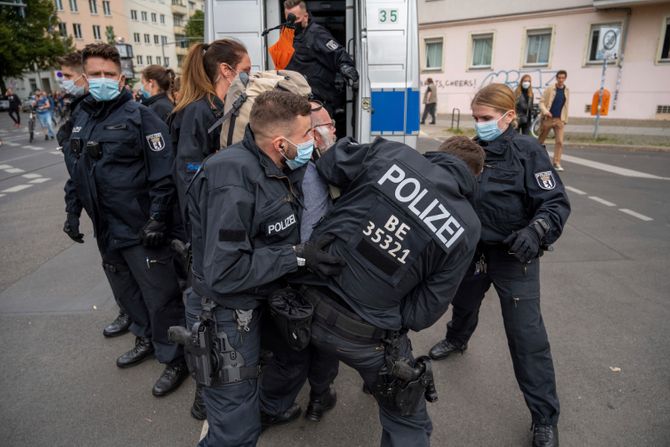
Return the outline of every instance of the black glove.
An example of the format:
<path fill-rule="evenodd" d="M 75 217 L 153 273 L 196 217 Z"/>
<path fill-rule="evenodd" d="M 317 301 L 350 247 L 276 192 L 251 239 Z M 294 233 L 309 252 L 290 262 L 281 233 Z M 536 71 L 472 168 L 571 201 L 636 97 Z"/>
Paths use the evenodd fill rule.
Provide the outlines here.
<path fill-rule="evenodd" d="M 147 247 L 156 247 L 164 244 L 167 230 L 166 224 L 157 220 L 150 218 L 149 220 L 142 229 L 140 237 L 143 245 Z"/>
<path fill-rule="evenodd" d="M 539 235 L 535 229 L 531 227 L 526 227 L 509 235 L 503 242 L 505 244 L 509 246 L 509 253 L 514 255 L 521 263 L 528 263 L 539 255 L 541 239 Z"/>
<path fill-rule="evenodd" d="M 340 68 L 340 73 L 351 82 L 352 89 L 357 90 L 358 88 L 359 75 L 355 67 L 351 65 L 342 65 Z"/>
<path fill-rule="evenodd" d="M 170 244 L 170 247 L 177 256 L 182 266 L 184 266 L 185 271 L 189 271 L 190 264 L 191 258 L 191 243 L 185 243 L 178 239 L 173 239 Z"/>
<path fill-rule="evenodd" d="M 296 256 L 305 260 L 305 266 L 314 272 L 322 276 L 334 276 L 340 273 L 344 266 L 346 265 L 342 259 L 336 256 L 333 256 L 323 250 L 323 248 L 334 240 L 334 236 L 326 236 L 314 241 L 309 241 L 294 247 Z"/>
<path fill-rule="evenodd" d="M 79 232 L 79 216 L 72 213 L 68 213 L 66 220 L 64 224 L 63 231 L 74 241 L 78 243 L 84 243 L 83 234 Z"/>

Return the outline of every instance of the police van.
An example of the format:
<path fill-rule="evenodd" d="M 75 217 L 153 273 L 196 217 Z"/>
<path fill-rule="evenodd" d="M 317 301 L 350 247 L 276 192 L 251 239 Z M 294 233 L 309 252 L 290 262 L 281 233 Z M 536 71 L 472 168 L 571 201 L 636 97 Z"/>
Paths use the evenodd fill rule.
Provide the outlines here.
<path fill-rule="evenodd" d="M 342 122 L 346 124 L 347 135 L 351 135 L 362 143 L 368 142 L 380 135 L 390 140 L 399 141 L 416 148 L 419 130 L 420 94 L 417 2 L 412 0 L 307 0 L 306 4 L 312 20 L 327 28 L 338 42 L 344 45 L 354 61 L 360 76 L 358 92 L 347 89 L 347 106 Z M 275 68 L 267 50 L 280 38 L 278 29 L 262 37 L 263 30 L 279 26 L 284 21 L 283 0 L 207 0 L 205 8 L 205 38 L 209 42 L 226 37 L 238 38 L 247 47 L 254 71 L 269 70 Z"/>

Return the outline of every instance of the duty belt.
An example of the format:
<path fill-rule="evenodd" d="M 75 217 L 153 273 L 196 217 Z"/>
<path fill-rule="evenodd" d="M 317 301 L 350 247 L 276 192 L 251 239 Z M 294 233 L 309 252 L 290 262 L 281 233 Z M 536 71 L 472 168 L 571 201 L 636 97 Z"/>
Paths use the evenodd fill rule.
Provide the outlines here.
<path fill-rule="evenodd" d="M 328 289 L 313 287 L 305 287 L 302 291 L 303 295 L 314 307 L 314 320 L 326 323 L 330 329 L 347 338 L 352 338 L 364 341 L 380 341 L 388 336 L 389 331 L 378 328 L 364 321 L 332 292 Z"/>

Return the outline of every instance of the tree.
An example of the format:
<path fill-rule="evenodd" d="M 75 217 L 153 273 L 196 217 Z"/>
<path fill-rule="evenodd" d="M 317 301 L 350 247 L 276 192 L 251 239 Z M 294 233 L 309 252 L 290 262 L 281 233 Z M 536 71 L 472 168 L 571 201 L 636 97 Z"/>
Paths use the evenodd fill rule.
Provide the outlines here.
<path fill-rule="evenodd" d="M 116 38 L 113 26 L 106 26 L 106 32 L 107 43 L 111 45 L 115 45 L 116 43 Z"/>
<path fill-rule="evenodd" d="M 198 9 L 189 19 L 185 27 L 185 32 L 187 40 L 189 45 L 195 43 L 204 41 L 204 12 Z"/>
<path fill-rule="evenodd" d="M 71 37 L 64 38 L 59 35 L 58 20 L 53 2 L 49 0 L 24 0 L 25 5 L 25 17 L 21 16 L 19 8 L 11 6 L 0 6 L 0 89 L 5 90 L 5 79 L 9 77 L 20 77 L 24 71 L 39 69 L 46 69 L 54 65 L 58 57 L 74 50 Z"/>

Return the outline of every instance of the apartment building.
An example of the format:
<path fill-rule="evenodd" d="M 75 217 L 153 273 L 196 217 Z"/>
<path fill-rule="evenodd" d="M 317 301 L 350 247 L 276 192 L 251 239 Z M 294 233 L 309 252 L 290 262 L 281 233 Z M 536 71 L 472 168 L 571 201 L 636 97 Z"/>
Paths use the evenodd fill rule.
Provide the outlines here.
<path fill-rule="evenodd" d="M 177 53 L 177 63 L 180 68 L 186 56 L 188 49 L 192 42 L 194 36 L 187 36 L 184 28 L 193 14 L 199 10 L 204 12 L 204 0 L 171 0 L 174 28 L 176 55 Z"/>
<path fill-rule="evenodd" d="M 139 79 L 141 71 L 148 65 L 157 64 L 177 70 L 177 58 L 173 26 L 173 18 L 171 6 L 171 0 L 124 0 L 124 12 L 128 26 L 129 39 L 125 41 L 133 46 L 135 77 Z"/>
<path fill-rule="evenodd" d="M 59 26 L 60 35 L 64 37 L 72 36 L 77 49 L 82 49 L 87 44 L 95 42 L 107 42 L 113 39 L 128 39 L 128 24 L 124 17 L 123 2 L 111 0 L 54 0 L 57 14 L 60 21 Z"/>
<path fill-rule="evenodd" d="M 568 73 L 567 83 L 571 93 L 569 115 L 575 117 L 590 117 L 592 96 L 600 87 L 605 55 L 610 54 L 605 72 L 605 87 L 612 93 L 608 118 L 639 119 L 670 119 L 670 2 L 647 0 L 520 0 L 513 2 L 501 2 L 497 0 L 480 0 L 469 2 L 457 0 L 419 0 L 419 30 L 422 80 L 431 77 L 436 81 L 438 92 L 438 113 L 450 113 L 455 107 L 465 114 L 470 114 L 470 102 L 477 89 L 491 82 L 503 82 L 515 89 L 523 74 L 531 75 L 536 98 L 547 85 L 553 84 L 556 71 L 564 68 Z"/>

